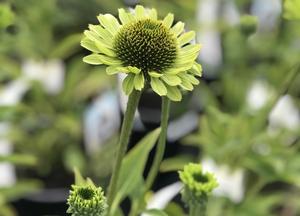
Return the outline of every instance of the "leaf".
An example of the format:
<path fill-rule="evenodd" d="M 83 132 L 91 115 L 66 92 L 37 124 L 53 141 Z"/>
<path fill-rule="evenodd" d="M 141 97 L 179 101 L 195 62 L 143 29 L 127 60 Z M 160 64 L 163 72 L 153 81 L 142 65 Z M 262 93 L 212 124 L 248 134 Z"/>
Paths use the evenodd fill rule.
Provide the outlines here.
<path fill-rule="evenodd" d="M 157 209 L 150 209 L 143 212 L 148 216 L 167 216 L 169 215 L 164 212 L 164 211 Z"/>
<path fill-rule="evenodd" d="M 114 201 L 112 205 L 112 213 L 114 213 L 119 205 L 119 204 L 126 196 L 130 195 L 143 180 L 143 173 L 144 169 L 149 153 L 155 144 L 159 136 L 161 129 L 159 128 L 153 131 L 144 137 L 125 157 L 122 164 L 118 181 L 118 185 L 117 190 L 118 192 Z"/>
<path fill-rule="evenodd" d="M 300 0 L 285 0 L 284 3 L 284 13 L 283 15 L 285 19 L 293 20 L 297 20 L 300 19 Z"/>
<path fill-rule="evenodd" d="M 85 184 L 86 181 L 85 180 L 81 174 L 77 167 L 74 167 L 75 182 L 76 185 L 81 185 Z"/>
<path fill-rule="evenodd" d="M 183 155 L 175 157 L 171 158 L 164 159 L 160 166 L 160 171 L 163 172 L 168 172 L 182 170 L 184 166 L 185 165 L 190 162 L 194 160 L 193 159 L 191 156 L 185 155 Z"/>
<path fill-rule="evenodd" d="M 51 58 L 66 58 L 70 56 L 77 51 L 80 47 L 78 44 L 79 44 L 82 38 L 82 34 L 73 34 L 63 39 L 53 50 L 50 54 Z"/>
<path fill-rule="evenodd" d="M 0 162 L 9 162 L 18 165 L 33 166 L 37 164 L 37 158 L 32 155 L 17 154 L 14 154 L 10 155 L 0 155 Z"/>

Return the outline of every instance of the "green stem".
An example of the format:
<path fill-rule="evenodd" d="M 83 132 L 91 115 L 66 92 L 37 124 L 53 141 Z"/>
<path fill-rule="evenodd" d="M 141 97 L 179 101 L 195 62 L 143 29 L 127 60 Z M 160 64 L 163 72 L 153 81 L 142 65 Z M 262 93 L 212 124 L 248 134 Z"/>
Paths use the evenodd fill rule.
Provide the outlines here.
<path fill-rule="evenodd" d="M 151 187 L 158 173 L 161 161 L 162 161 L 165 150 L 166 144 L 167 131 L 169 115 L 170 104 L 170 100 L 166 97 L 163 97 L 162 100 L 161 124 L 161 132 L 156 150 L 156 152 L 155 157 L 153 162 L 148 177 L 147 175 L 145 191 L 148 191 Z M 136 206 L 132 206 L 131 211 L 129 215 L 134 216 L 138 215 L 138 211 L 140 211 L 142 207 L 142 200 L 138 200 L 137 204 Z"/>
<path fill-rule="evenodd" d="M 122 125 L 120 137 L 118 145 L 118 149 L 116 159 L 116 163 L 115 163 L 112 175 L 109 186 L 108 197 L 108 199 L 109 211 L 116 193 L 118 180 L 119 175 L 122 161 L 127 149 L 128 144 L 132 129 L 134 118 L 135 112 L 137 108 L 139 100 L 141 95 L 141 91 L 133 90 L 133 91 L 129 96 L 127 106 Z"/>
<path fill-rule="evenodd" d="M 189 216 L 205 216 L 206 214 L 206 206 L 203 202 L 203 204 L 194 205 L 190 206 L 189 212 Z"/>
<path fill-rule="evenodd" d="M 147 175 L 146 184 L 146 191 L 150 189 L 151 188 L 158 173 L 160 165 L 164 155 L 166 144 L 167 131 L 168 125 L 169 113 L 170 105 L 170 101 L 167 97 L 163 97 L 162 99 L 162 103 L 161 122 L 161 132 L 156 150 L 155 157 L 153 162 L 148 177 Z"/>

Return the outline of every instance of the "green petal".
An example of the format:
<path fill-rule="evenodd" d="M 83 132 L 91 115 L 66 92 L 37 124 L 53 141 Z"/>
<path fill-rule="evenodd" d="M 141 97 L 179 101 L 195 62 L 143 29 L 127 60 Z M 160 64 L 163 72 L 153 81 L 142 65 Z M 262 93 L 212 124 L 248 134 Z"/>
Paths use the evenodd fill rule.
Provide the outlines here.
<path fill-rule="evenodd" d="M 106 15 L 101 14 L 97 17 L 102 26 L 110 32 L 113 36 L 116 35 L 120 27 L 120 25 L 116 18 L 110 14 L 104 14 Z"/>
<path fill-rule="evenodd" d="M 131 72 L 135 74 L 139 74 L 141 71 L 142 70 L 136 67 L 130 66 L 126 67 L 128 68 L 129 72 Z"/>
<path fill-rule="evenodd" d="M 116 57 L 116 55 L 114 51 L 106 47 L 99 41 L 95 41 L 95 44 L 96 46 L 101 52 L 102 53 L 112 57 Z"/>
<path fill-rule="evenodd" d="M 124 25 L 134 20 L 133 16 L 131 15 L 133 14 L 128 13 L 122 8 L 118 10 L 119 12 L 119 19 L 120 19 L 122 24 Z"/>
<path fill-rule="evenodd" d="M 149 10 L 149 17 L 152 19 L 157 20 L 157 13 L 156 9 L 152 8 L 153 9 Z"/>
<path fill-rule="evenodd" d="M 200 77 L 202 76 L 202 66 L 199 64 L 195 62 L 190 70 L 189 70 L 191 73 Z"/>
<path fill-rule="evenodd" d="M 135 75 L 134 80 L 134 85 L 136 90 L 142 90 L 142 89 L 144 86 L 144 78 L 143 73 L 138 73 L 140 74 Z"/>
<path fill-rule="evenodd" d="M 92 55 L 85 56 L 83 59 L 83 61 L 89 64 L 95 65 L 99 65 L 103 64 L 103 63 L 99 56 L 101 55 L 98 54 L 90 54 Z"/>
<path fill-rule="evenodd" d="M 172 26 L 174 18 L 174 15 L 171 13 L 170 13 L 164 18 L 163 23 L 167 28 L 170 28 Z"/>
<path fill-rule="evenodd" d="M 176 37 L 184 30 L 184 23 L 182 22 L 177 22 L 171 29 L 171 30 L 174 34 Z"/>
<path fill-rule="evenodd" d="M 99 53 L 100 52 L 98 48 L 96 47 L 94 42 L 87 38 L 85 38 L 81 40 L 81 46 L 87 49 L 88 50 L 89 50 L 95 53 Z"/>
<path fill-rule="evenodd" d="M 107 40 L 102 39 L 98 34 L 93 31 L 85 30 L 84 33 L 85 36 L 92 41 L 98 41 L 100 42 L 107 47 L 110 48 L 112 47 L 112 43 L 111 43 Z"/>
<path fill-rule="evenodd" d="M 120 69 L 122 67 L 118 66 L 108 66 L 106 69 L 106 73 L 109 75 L 113 75 L 118 73 L 121 72 Z"/>
<path fill-rule="evenodd" d="M 193 31 L 189 31 L 189 32 L 182 34 L 178 39 L 179 45 L 182 46 L 186 44 L 187 43 L 188 43 L 195 38 L 195 32 Z"/>
<path fill-rule="evenodd" d="M 175 86 L 180 84 L 181 83 L 181 79 L 176 75 L 164 74 L 166 75 L 162 76 L 162 80 L 166 83 L 171 86 Z"/>
<path fill-rule="evenodd" d="M 194 85 L 197 85 L 201 82 L 199 80 L 192 75 L 190 74 L 185 74 L 185 76 L 189 81 L 191 83 Z"/>
<path fill-rule="evenodd" d="M 138 4 L 135 8 L 135 14 L 137 19 L 141 19 L 145 17 L 145 10 L 143 6 L 139 5 Z"/>
<path fill-rule="evenodd" d="M 183 76 L 180 76 L 180 77 L 182 81 L 183 82 L 179 85 L 184 89 L 190 91 L 192 91 L 194 87 L 193 86 L 187 78 L 187 76 L 186 78 L 183 74 Z"/>
<path fill-rule="evenodd" d="M 113 57 L 108 56 L 104 55 L 98 55 L 98 57 L 103 63 L 107 65 L 111 65 L 115 66 L 117 65 L 121 65 L 122 63 L 121 61 Z"/>
<path fill-rule="evenodd" d="M 189 56 L 195 53 L 197 53 L 198 54 L 201 48 L 201 45 L 199 44 L 192 44 L 185 46 L 181 48 L 180 49 L 179 51 L 178 58 L 185 57 L 191 57 Z"/>
<path fill-rule="evenodd" d="M 177 87 L 171 86 L 167 86 L 167 96 L 170 100 L 175 101 L 181 101 L 182 97 L 182 95 L 180 91 Z"/>
<path fill-rule="evenodd" d="M 129 95 L 132 91 L 134 87 L 134 79 L 135 75 L 131 74 L 128 74 L 124 80 L 122 84 L 123 91 L 124 91 L 126 95 Z"/>
<path fill-rule="evenodd" d="M 113 43 L 113 36 L 110 32 L 103 28 L 99 25 L 91 25 L 90 23 L 89 28 L 90 30 L 94 32 L 103 39 L 103 41 L 110 45 L 111 47 Z"/>
<path fill-rule="evenodd" d="M 172 67 L 174 68 L 169 69 L 164 72 L 166 74 L 175 75 L 180 73 L 181 72 L 186 71 L 192 68 L 193 64 L 193 62 L 186 64 L 177 64 L 177 63 Z"/>
<path fill-rule="evenodd" d="M 157 78 L 151 77 L 151 81 L 150 84 L 154 92 L 155 91 L 158 95 L 162 96 L 167 94 L 167 90 L 165 86 L 161 80 L 158 79 L 160 78 Z"/>
<path fill-rule="evenodd" d="M 147 73 L 152 77 L 157 78 L 158 78 L 162 76 L 163 76 L 163 74 L 153 71 Z"/>

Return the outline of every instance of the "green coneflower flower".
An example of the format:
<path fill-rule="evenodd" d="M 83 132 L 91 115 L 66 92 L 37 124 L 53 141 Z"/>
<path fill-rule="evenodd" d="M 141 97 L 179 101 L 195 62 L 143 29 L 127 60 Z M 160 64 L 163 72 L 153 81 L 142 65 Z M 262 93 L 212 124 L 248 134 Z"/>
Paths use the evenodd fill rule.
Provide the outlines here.
<path fill-rule="evenodd" d="M 179 176 L 181 180 L 184 185 L 182 192 L 182 198 L 185 203 L 189 206 L 191 216 L 198 216 L 205 215 L 206 203 L 209 196 L 213 189 L 215 189 L 218 185 L 217 181 L 213 174 L 209 173 L 203 173 L 202 168 L 200 164 L 196 164 L 190 163 L 184 167 L 183 171 L 179 171 Z"/>
<path fill-rule="evenodd" d="M 104 193 L 100 187 L 96 188 L 98 187 L 91 185 L 72 185 L 72 189 L 70 192 L 70 194 L 67 202 L 69 206 L 67 213 L 71 213 L 72 215 L 73 216 L 102 216 L 106 215 L 107 209 L 108 208 L 106 200 Z"/>
<path fill-rule="evenodd" d="M 174 101 L 181 101 L 181 94 L 180 89 L 191 91 L 194 85 L 198 85 L 199 81 L 195 76 L 201 76 L 202 66 L 195 62 L 201 48 L 201 44 L 189 44 L 195 37 L 195 31 L 184 32 L 184 23 L 178 22 L 173 26 L 174 15 L 169 13 L 163 20 L 158 20 L 156 9 L 146 9 L 138 4 L 133 12 L 127 12 L 123 9 L 119 9 L 119 18 L 120 22 L 113 16 L 109 14 L 100 14 L 98 18 L 100 25 L 89 25 L 89 29 L 84 32 L 85 36 L 81 42 L 82 46 L 94 53 L 83 58 L 86 63 L 97 65 L 103 64 L 108 65 L 106 72 L 110 75 L 118 73 L 125 73 L 127 75 L 123 82 L 123 90 L 128 95 L 135 89 L 141 91 L 149 82 L 154 92 L 161 96 L 165 96 Z"/>

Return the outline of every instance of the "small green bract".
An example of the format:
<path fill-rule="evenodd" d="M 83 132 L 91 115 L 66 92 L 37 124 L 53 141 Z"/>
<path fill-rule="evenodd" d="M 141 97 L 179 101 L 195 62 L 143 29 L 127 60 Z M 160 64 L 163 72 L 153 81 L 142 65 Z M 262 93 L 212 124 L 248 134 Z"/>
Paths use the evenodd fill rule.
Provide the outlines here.
<path fill-rule="evenodd" d="M 104 193 L 100 187 L 98 188 L 94 186 L 90 185 L 79 186 L 77 185 L 72 185 L 72 190 L 70 191 L 70 195 L 68 199 L 68 203 L 69 207 L 66 213 L 70 213 L 74 216 L 105 216 L 108 205 L 107 207 L 106 197 L 105 199 Z"/>
<path fill-rule="evenodd" d="M 203 202 L 203 200 L 207 199 L 208 196 L 218 185 L 217 181 L 213 174 L 209 173 L 203 173 L 202 168 L 200 164 L 196 164 L 190 163 L 184 167 L 183 171 L 179 171 L 179 176 L 184 186 L 182 193 L 183 199 L 186 203 L 193 202 L 191 203 Z"/>
<path fill-rule="evenodd" d="M 200 44 L 194 44 L 190 43 L 195 39 L 195 31 L 184 32 L 184 22 L 178 22 L 173 26 L 174 15 L 170 13 L 162 20 L 158 19 L 156 9 L 146 9 L 138 4 L 133 12 L 127 12 L 123 9 L 119 9 L 119 20 L 110 14 L 100 14 L 98 17 L 100 24 L 96 25 L 89 25 L 89 29 L 84 32 L 85 37 L 81 40 L 81 45 L 93 53 L 83 58 L 86 63 L 96 65 L 107 64 L 106 72 L 110 75 L 120 73 L 127 74 L 122 84 L 124 92 L 129 95 L 134 89 L 140 91 L 146 86 L 150 86 L 154 92 L 161 96 L 166 96 L 171 100 L 179 102 L 182 98 L 181 90 L 192 91 L 195 85 L 199 85 L 199 81 L 196 77 L 200 77 L 202 73 L 202 66 L 196 62 L 201 46 Z"/>

